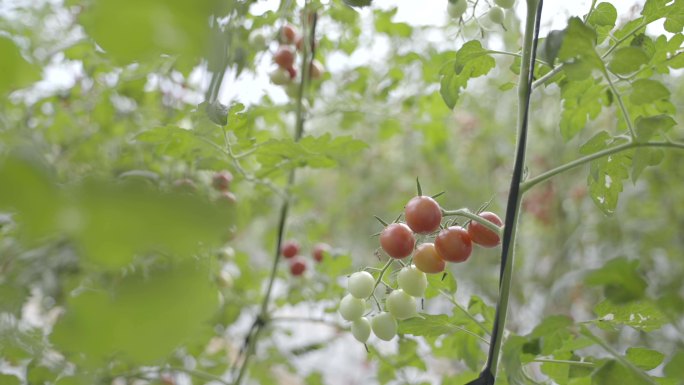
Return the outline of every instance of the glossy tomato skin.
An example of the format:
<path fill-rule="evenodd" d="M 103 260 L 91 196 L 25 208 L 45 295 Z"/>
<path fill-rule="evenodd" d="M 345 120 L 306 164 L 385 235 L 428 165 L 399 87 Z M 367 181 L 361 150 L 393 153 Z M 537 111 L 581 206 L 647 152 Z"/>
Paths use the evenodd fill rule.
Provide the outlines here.
<path fill-rule="evenodd" d="M 278 65 L 280 67 L 284 69 L 292 68 L 294 64 L 295 56 L 295 52 L 292 47 L 283 45 L 284 46 L 280 46 L 274 55 L 274 60 Z"/>
<path fill-rule="evenodd" d="M 468 233 L 474 243 L 487 248 L 495 247 L 500 244 L 500 236 L 483 225 L 475 221 L 471 221 L 468 226 Z M 479 216 L 500 227 L 501 227 L 503 223 L 496 213 L 488 212 L 481 212 Z"/>
<path fill-rule="evenodd" d="M 229 171 L 225 170 L 224 171 L 218 172 L 212 177 L 212 184 L 215 189 L 220 191 L 224 191 L 228 190 L 233 179 L 233 175 Z"/>
<path fill-rule="evenodd" d="M 438 254 L 433 243 L 423 243 L 417 248 L 413 258 L 413 262 L 417 269 L 427 274 L 432 274 L 444 272 L 446 266 L 445 262 Z"/>
<path fill-rule="evenodd" d="M 294 258 L 291 260 L 290 267 L 290 271 L 293 276 L 299 276 L 303 274 L 306 270 L 306 264 L 304 261 L 299 258 Z"/>
<path fill-rule="evenodd" d="M 380 236 L 380 243 L 383 250 L 391 257 L 397 259 L 405 258 L 411 254 L 415 245 L 415 238 L 412 231 L 406 224 L 400 223 L 393 223 L 386 227 L 382 232 Z"/>
<path fill-rule="evenodd" d="M 286 44 L 293 44 L 298 40 L 299 36 L 297 29 L 293 26 L 289 24 L 287 24 L 282 27 L 281 32 L 281 41 Z"/>
<path fill-rule="evenodd" d="M 439 205 L 433 198 L 426 196 L 416 196 L 409 201 L 405 207 L 405 216 L 406 222 L 410 229 L 419 234 L 427 234 L 439 229 L 442 218 L 441 209 Z"/>
<path fill-rule="evenodd" d="M 283 256 L 284 257 L 289 259 L 295 257 L 299 252 L 300 251 L 300 247 L 299 243 L 293 240 L 285 241 L 281 248 L 281 252 Z"/>
<path fill-rule="evenodd" d="M 448 262 L 463 262 L 468 259 L 472 251 L 472 241 L 470 236 L 464 228 L 460 226 L 453 226 L 442 230 L 435 239 L 435 248 L 438 255 L 444 260 Z"/>

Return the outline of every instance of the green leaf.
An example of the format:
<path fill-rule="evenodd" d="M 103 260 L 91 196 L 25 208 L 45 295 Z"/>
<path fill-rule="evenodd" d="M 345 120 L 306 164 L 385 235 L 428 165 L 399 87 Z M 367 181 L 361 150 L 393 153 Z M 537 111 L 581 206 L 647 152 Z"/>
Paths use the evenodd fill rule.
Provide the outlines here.
<path fill-rule="evenodd" d="M 455 59 L 446 63 L 440 72 L 441 77 L 440 84 L 440 93 L 443 99 L 449 108 L 453 109 L 459 98 L 461 90 L 466 87 L 469 80 L 486 74 L 495 67 L 496 63 L 494 59 L 482 46 L 478 40 L 473 40 L 465 43 L 457 52 Z"/>
<path fill-rule="evenodd" d="M 631 160 L 628 155 L 623 152 L 595 160 L 591 164 L 588 179 L 589 192 L 594 202 L 604 213 L 609 214 L 613 213 L 617 205 L 619 195 L 623 188 L 623 181 L 629 177 L 629 170 L 631 166 Z"/>
<path fill-rule="evenodd" d="M 291 139 L 272 139 L 264 143 L 257 149 L 256 154 L 258 160 L 265 168 L 278 167 L 301 167 L 308 166 L 314 168 L 328 168 L 337 166 L 340 161 L 351 158 L 367 147 L 365 143 L 350 136 L 343 136 L 333 137 L 329 134 L 325 134 L 319 137 L 305 136 L 298 143 Z"/>
<path fill-rule="evenodd" d="M 637 71 L 640 67 L 648 62 L 650 58 L 644 50 L 638 47 L 630 46 L 617 49 L 613 54 L 608 67 L 612 72 L 621 75 L 627 75 Z"/>
<path fill-rule="evenodd" d="M 375 28 L 377 32 L 386 34 L 390 36 L 395 36 L 403 38 L 407 38 L 411 36 L 413 32 L 413 28 L 409 24 L 401 22 L 397 23 L 393 22 L 392 19 L 397 12 L 397 8 L 395 7 L 388 11 L 374 10 L 375 20 Z"/>
<path fill-rule="evenodd" d="M 625 325 L 641 331 L 650 332 L 658 329 L 668 322 L 666 316 L 659 310 L 654 302 L 647 300 L 636 301 L 623 304 L 616 304 L 608 300 L 604 300 L 594 308 L 594 312 L 601 318 L 597 323 L 601 327 L 615 327 L 619 325 Z"/>
<path fill-rule="evenodd" d="M 603 130 L 595 134 L 595 135 L 582 145 L 580 146 L 579 151 L 580 154 L 587 155 L 595 153 L 608 147 L 613 138 L 607 131 Z"/>
<path fill-rule="evenodd" d="M 212 140 L 204 137 L 197 130 L 189 130 L 174 126 L 163 126 L 144 131 L 136 136 L 136 140 L 143 142 L 156 144 L 156 150 L 159 154 L 168 155 L 180 158 L 196 159 L 198 157 L 222 157 L 223 154 L 218 145 L 212 145 Z"/>
<path fill-rule="evenodd" d="M 595 28 L 597 32 L 597 42 L 600 43 L 609 35 L 610 31 L 614 28 L 617 17 L 617 11 L 613 5 L 606 2 L 602 2 L 597 5 L 587 20 L 587 23 Z"/>
<path fill-rule="evenodd" d="M 20 385 L 22 384 L 21 380 L 17 376 L 9 374 L 0 373 L 0 385 Z"/>
<path fill-rule="evenodd" d="M 639 79 L 631 84 L 632 90 L 629 97 L 631 102 L 634 104 L 640 105 L 654 102 L 659 100 L 668 99 L 670 96 L 670 92 L 660 81 L 649 79 Z"/>
<path fill-rule="evenodd" d="M 684 378 L 684 350 L 678 350 L 673 354 L 671 360 L 664 366 L 664 372 L 668 377 L 676 379 L 680 379 Z"/>
<path fill-rule="evenodd" d="M 663 25 L 666 31 L 672 33 L 681 33 L 684 28 L 684 1 L 680 0 L 675 0 L 673 4 L 669 6 L 669 13 Z"/>
<path fill-rule="evenodd" d="M 564 40 L 565 30 L 554 30 L 549 32 L 547 36 L 541 41 L 539 50 L 539 57 L 547 63 L 553 65 L 557 57 Z"/>
<path fill-rule="evenodd" d="M 420 317 L 416 317 L 405 320 L 399 322 L 399 326 L 398 333 L 416 336 L 435 337 L 461 331 L 449 320 L 449 317 L 443 314 L 438 315 L 422 314 L 421 312 Z"/>
<path fill-rule="evenodd" d="M 0 56 L 3 60 L 0 60 L 0 96 L 9 91 L 20 88 L 40 79 L 40 69 L 36 66 L 26 61 L 22 56 L 18 48 L 13 41 L 5 36 L 0 35 Z"/>
<path fill-rule="evenodd" d="M 372 4 L 372 0 L 344 0 L 345 4 L 351 7 L 360 7 L 360 8 L 364 7 L 369 6 Z"/>
<path fill-rule="evenodd" d="M 428 286 L 426 290 L 425 297 L 426 299 L 430 299 L 436 297 L 440 295 L 440 290 L 450 294 L 454 294 L 457 290 L 457 282 L 454 275 L 448 272 L 444 274 L 427 274 Z"/>
<path fill-rule="evenodd" d="M 641 117 L 637 119 L 635 123 L 636 127 L 637 140 L 641 142 L 647 142 L 651 138 L 657 134 L 663 134 L 676 125 L 676 121 L 669 115 L 658 115 L 645 118 Z"/>
<path fill-rule="evenodd" d="M 636 148 L 633 153 L 632 158 L 632 167 L 631 178 L 634 183 L 636 182 L 643 171 L 649 166 L 655 166 L 661 163 L 664 158 L 664 151 L 660 149 L 645 148 Z"/>
<path fill-rule="evenodd" d="M 639 264 L 639 260 L 629 260 L 622 257 L 608 261 L 600 268 L 592 271 L 587 274 L 584 279 L 585 283 L 591 286 L 603 286 L 606 297 L 613 302 L 618 304 L 640 299 L 644 297 L 647 284 L 643 276 L 638 270 Z"/>
<path fill-rule="evenodd" d="M 212 287 L 206 271 L 195 267 L 193 262 L 165 270 L 135 274 L 125 278 L 108 291 L 88 289 L 68 300 L 66 312 L 56 325 L 50 340 L 64 352 L 72 354 L 72 359 L 79 361 L 83 360 L 82 364 L 93 368 L 105 365 L 111 357 L 117 356 L 135 365 L 157 364 L 183 343 L 188 342 L 204 328 L 204 324 L 218 307 L 217 293 Z"/>
<path fill-rule="evenodd" d="M 524 345 L 528 343 L 528 340 L 524 337 L 514 335 L 507 338 L 503 344 L 501 362 L 505 370 L 508 382 L 511 384 L 522 385 L 527 384 L 531 385 L 535 383 L 527 375 L 523 369 L 523 364 L 531 361 L 534 356 L 524 353 Z"/>
<path fill-rule="evenodd" d="M 595 30 L 583 23 L 579 17 L 574 17 L 569 20 L 561 47 L 558 54 L 558 59 L 563 62 L 570 64 L 563 70 L 577 80 L 581 80 L 590 76 L 592 69 L 603 69 L 603 62 L 596 52 L 595 48 L 597 41 L 597 35 Z M 578 68 L 583 69 L 578 72 Z"/>
<path fill-rule="evenodd" d="M 183 61 L 183 69 L 190 70 L 204 54 L 210 41 L 209 24 L 210 16 L 219 11 L 220 2 L 216 0 L 200 0 L 191 2 L 180 0 L 100 0 L 83 9 L 80 20 L 87 34 L 93 38 L 113 59 L 122 64 L 138 61 L 147 61 L 157 59 L 161 54 L 176 55 Z"/>
<path fill-rule="evenodd" d="M 592 374 L 592 385 L 616 384 L 627 385 L 652 385 L 652 383 L 643 378 L 635 375 L 632 371 L 625 367 L 615 360 L 608 360 Z"/>
<path fill-rule="evenodd" d="M 656 368 L 662 363 L 665 356 L 664 354 L 655 350 L 645 348 L 633 347 L 629 347 L 626 352 L 626 358 L 638 367 L 644 370 L 651 370 Z"/>
<path fill-rule="evenodd" d="M 596 118 L 601 111 L 606 97 L 605 87 L 591 78 L 589 78 L 579 81 L 575 81 L 565 80 L 561 85 L 561 97 L 563 101 L 560 124 L 561 134 L 565 140 L 569 140 L 576 136 L 586 125 L 588 120 Z"/>

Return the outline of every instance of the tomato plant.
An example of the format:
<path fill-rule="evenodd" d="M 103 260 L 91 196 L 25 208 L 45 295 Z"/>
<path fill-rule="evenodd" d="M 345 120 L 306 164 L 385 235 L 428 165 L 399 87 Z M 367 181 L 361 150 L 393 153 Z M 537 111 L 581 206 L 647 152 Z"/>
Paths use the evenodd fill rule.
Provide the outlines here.
<path fill-rule="evenodd" d="M 451 226 L 439 232 L 435 240 L 434 247 L 438 256 L 445 261 L 452 262 L 464 262 L 469 258 L 472 252 L 472 240 L 467 230 L 459 226 Z"/>
<path fill-rule="evenodd" d="M 285 242 L 284 242 L 281 248 L 281 252 L 283 256 L 284 257 L 289 259 L 294 257 L 299 254 L 300 250 L 300 246 L 298 242 L 294 240 L 289 240 Z"/>
<path fill-rule="evenodd" d="M 410 200 L 406 205 L 404 215 L 405 213 L 406 224 L 415 232 L 421 234 L 430 233 L 438 229 L 442 218 L 441 210 L 438 203 L 430 197 L 424 196 L 416 196 Z"/>
<path fill-rule="evenodd" d="M 500 235 L 476 221 L 472 221 L 468 224 L 467 231 L 472 241 L 472 242 L 484 247 L 494 247 L 500 244 Z M 479 216 L 497 226 L 502 226 L 502 221 L 495 213 L 489 212 L 481 212 Z"/>
<path fill-rule="evenodd" d="M 380 235 L 380 243 L 382 248 L 390 257 L 400 259 L 404 258 L 412 253 L 415 243 L 415 238 L 412 231 L 406 224 L 400 223 L 393 223 L 384 228 Z"/>
<path fill-rule="evenodd" d="M 434 243 L 423 243 L 417 247 L 416 251 L 413 258 L 413 262 L 419 270 L 425 273 L 432 274 L 443 272 L 445 270 L 446 266 L 445 260 L 440 257 L 436 251 Z"/>

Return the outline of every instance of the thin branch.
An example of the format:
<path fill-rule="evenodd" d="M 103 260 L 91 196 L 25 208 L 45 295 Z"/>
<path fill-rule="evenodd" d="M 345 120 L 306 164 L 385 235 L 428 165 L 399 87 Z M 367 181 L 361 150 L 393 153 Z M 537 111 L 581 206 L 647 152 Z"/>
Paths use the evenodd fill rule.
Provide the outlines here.
<path fill-rule="evenodd" d="M 615 95 L 617 100 L 624 119 L 625 119 L 628 129 L 632 138 L 634 139 L 636 138 L 636 134 L 630 117 L 621 95 L 616 88 L 611 79 L 606 69 L 604 67 L 603 73 L 608 83 L 610 88 Z"/>

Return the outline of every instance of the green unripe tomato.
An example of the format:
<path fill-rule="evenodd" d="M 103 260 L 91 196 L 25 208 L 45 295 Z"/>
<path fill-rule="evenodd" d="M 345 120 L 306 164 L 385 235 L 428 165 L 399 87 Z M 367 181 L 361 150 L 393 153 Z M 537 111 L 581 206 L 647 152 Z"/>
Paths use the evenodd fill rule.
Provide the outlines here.
<path fill-rule="evenodd" d="M 498 24 L 503 24 L 504 20 L 504 11 L 502 8 L 498 7 L 492 7 L 488 13 L 488 17 L 493 23 Z"/>
<path fill-rule="evenodd" d="M 389 341 L 396 336 L 398 327 L 396 319 L 389 313 L 384 312 L 377 315 L 372 319 L 371 324 L 372 330 L 375 335 L 380 339 L 385 341 Z"/>
<path fill-rule="evenodd" d="M 417 316 L 417 303 L 416 299 L 400 289 L 398 290 L 394 290 L 388 297 L 385 304 L 388 312 L 398 320 L 403 320 Z"/>
<path fill-rule="evenodd" d="M 424 295 L 427 285 L 427 279 L 426 274 L 418 269 L 415 265 L 413 265 L 402 268 L 397 277 L 397 282 L 401 290 L 414 297 L 421 297 Z"/>
<path fill-rule="evenodd" d="M 353 321 L 351 326 L 351 330 L 352 334 L 355 338 L 357 340 L 362 343 L 366 343 L 366 342 L 370 336 L 371 330 L 371 324 L 369 320 L 365 317 L 361 317 Z"/>
<path fill-rule="evenodd" d="M 459 18 L 464 14 L 467 9 L 467 1 L 465 0 L 456 0 L 454 1 L 449 1 L 447 7 L 447 11 L 449 15 L 453 18 Z"/>
<path fill-rule="evenodd" d="M 352 321 L 356 320 L 362 317 L 366 310 L 366 305 L 365 300 L 353 297 L 350 293 L 341 300 L 338 310 L 340 314 L 345 320 Z"/>
<path fill-rule="evenodd" d="M 365 299 L 371 296 L 373 292 L 375 285 L 375 280 L 371 274 L 365 271 L 361 271 L 352 274 L 348 280 L 348 290 L 352 296 L 361 299 Z"/>
<path fill-rule="evenodd" d="M 495 4 L 503 8 L 508 9 L 512 8 L 515 2 L 515 0 L 494 0 Z"/>

